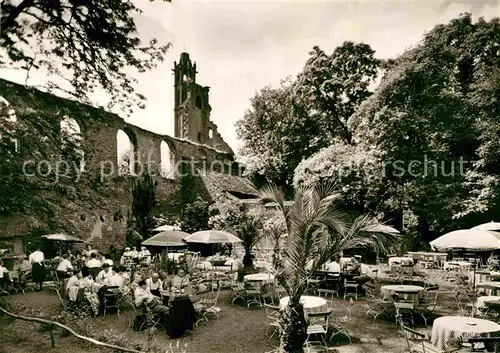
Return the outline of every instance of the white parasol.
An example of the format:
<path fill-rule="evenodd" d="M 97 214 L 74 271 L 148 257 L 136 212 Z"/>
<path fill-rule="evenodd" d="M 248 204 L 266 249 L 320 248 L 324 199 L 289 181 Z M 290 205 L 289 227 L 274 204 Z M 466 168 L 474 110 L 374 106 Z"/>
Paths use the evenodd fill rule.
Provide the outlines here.
<path fill-rule="evenodd" d="M 216 230 L 206 230 L 202 231 L 198 231 L 183 239 L 187 243 L 196 243 L 211 244 L 234 243 L 239 243 L 244 242 L 240 238 L 230 233 L 224 231 Z"/>

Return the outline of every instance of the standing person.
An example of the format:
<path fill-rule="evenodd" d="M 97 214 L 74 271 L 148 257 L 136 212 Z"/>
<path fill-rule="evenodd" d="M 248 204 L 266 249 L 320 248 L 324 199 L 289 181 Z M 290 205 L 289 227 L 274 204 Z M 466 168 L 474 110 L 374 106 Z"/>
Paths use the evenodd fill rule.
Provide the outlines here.
<path fill-rule="evenodd" d="M 37 292 L 42 290 L 43 282 L 45 278 L 46 273 L 45 271 L 45 267 L 44 263 L 45 259 L 44 253 L 41 251 L 39 245 L 36 251 L 29 255 L 29 260 L 32 265 L 32 277 L 34 283 L 38 284 Z"/>

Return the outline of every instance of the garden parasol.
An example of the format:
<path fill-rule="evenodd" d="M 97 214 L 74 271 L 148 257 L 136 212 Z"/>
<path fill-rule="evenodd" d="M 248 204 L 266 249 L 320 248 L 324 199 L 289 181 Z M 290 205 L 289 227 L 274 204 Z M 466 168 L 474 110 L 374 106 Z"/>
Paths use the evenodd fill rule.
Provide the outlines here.
<path fill-rule="evenodd" d="M 172 231 L 179 231 L 181 230 L 180 227 L 173 225 L 163 225 L 153 229 L 153 232 L 157 232 Z"/>
<path fill-rule="evenodd" d="M 475 256 L 477 251 L 487 251 L 500 249 L 500 233 L 475 229 L 461 229 L 463 230 L 458 230 L 447 233 L 429 243 L 431 247 L 439 251 L 445 251 L 462 250 L 474 252 Z M 474 263 L 473 272 L 473 285 L 475 289 L 475 280 L 476 266 Z"/>
<path fill-rule="evenodd" d="M 188 236 L 183 240 L 187 243 L 195 243 L 212 244 L 233 243 L 237 243 L 244 242 L 240 238 L 230 233 L 224 231 L 216 230 L 205 230 L 199 231 Z"/>
<path fill-rule="evenodd" d="M 190 235 L 189 234 L 181 231 L 173 230 L 169 231 L 165 231 L 161 232 L 142 242 L 142 245 L 147 246 L 171 247 L 186 246 L 186 245 L 182 240 Z"/>
<path fill-rule="evenodd" d="M 478 230 L 489 231 L 500 231 L 500 222 L 495 222 L 491 221 L 491 222 L 486 223 L 476 226 L 470 229 Z"/>
<path fill-rule="evenodd" d="M 51 234 L 42 236 L 42 238 L 46 238 L 48 240 L 64 242 L 83 243 L 85 241 L 81 239 L 74 236 L 60 233 L 56 233 L 58 234 Z"/>

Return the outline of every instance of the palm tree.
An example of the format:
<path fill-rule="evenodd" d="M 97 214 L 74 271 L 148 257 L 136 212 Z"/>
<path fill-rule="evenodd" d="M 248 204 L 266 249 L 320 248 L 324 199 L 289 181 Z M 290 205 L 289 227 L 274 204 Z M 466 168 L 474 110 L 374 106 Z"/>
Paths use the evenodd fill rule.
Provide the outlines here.
<path fill-rule="evenodd" d="M 303 346 L 307 337 L 307 324 L 305 319 L 303 306 L 299 300 L 307 288 L 307 282 L 311 274 L 320 269 L 323 264 L 346 249 L 368 247 L 380 250 L 386 250 L 394 243 L 398 235 L 390 234 L 369 233 L 362 230 L 379 223 L 375 219 L 365 216 L 360 217 L 350 224 L 346 220 L 346 214 L 339 209 L 338 204 L 339 197 L 333 184 L 319 184 L 309 187 L 302 187 L 295 189 L 293 204 L 286 208 L 283 191 L 272 186 L 261 189 L 260 195 L 262 203 L 273 202 L 277 204 L 277 221 L 271 234 L 274 238 L 276 244 L 283 241 L 274 257 L 275 277 L 290 298 L 287 306 L 282 312 L 280 319 L 280 348 L 286 353 L 300 353 L 304 352 Z M 276 230 L 281 226 L 281 231 Z"/>

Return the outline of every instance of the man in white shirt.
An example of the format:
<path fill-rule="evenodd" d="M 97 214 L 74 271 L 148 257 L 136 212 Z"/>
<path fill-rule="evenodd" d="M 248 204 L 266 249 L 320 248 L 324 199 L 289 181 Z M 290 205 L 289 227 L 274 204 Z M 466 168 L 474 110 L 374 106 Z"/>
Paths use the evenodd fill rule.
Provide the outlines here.
<path fill-rule="evenodd" d="M 34 283 L 38 284 L 37 292 L 42 290 L 43 282 L 45 278 L 45 266 L 44 264 L 45 258 L 43 253 L 38 246 L 37 248 L 38 249 L 29 255 L 29 260 L 32 265 L 32 277 Z"/>
<path fill-rule="evenodd" d="M 113 275 L 111 268 L 108 263 L 104 263 L 104 265 L 102 265 L 102 269 L 97 276 L 96 281 L 98 283 L 104 283 L 105 280 Z"/>
<path fill-rule="evenodd" d="M 97 254 L 92 252 L 91 257 L 87 262 L 87 264 L 86 264 L 89 269 L 96 268 L 101 268 L 102 266 L 102 265 L 101 261 L 97 259 Z"/>
<path fill-rule="evenodd" d="M 69 254 L 64 254 L 56 270 L 59 278 L 66 278 L 70 277 L 70 271 L 74 269 L 71 263 L 68 258 L 69 258 Z"/>
<path fill-rule="evenodd" d="M 324 269 L 326 272 L 335 273 L 339 273 L 339 275 L 341 271 L 340 264 L 334 261 L 332 261 L 327 263 L 324 265 Z"/>
<path fill-rule="evenodd" d="M 125 280 L 117 271 L 115 268 L 111 268 L 112 274 L 112 275 L 104 280 L 105 285 L 109 287 L 116 287 L 123 288 Z"/>
<path fill-rule="evenodd" d="M 160 297 L 160 292 L 163 288 L 163 284 L 159 277 L 158 273 L 153 273 L 151 277 L 146 280 L 147 286 L 150 292 L 154 295 Z"/>

